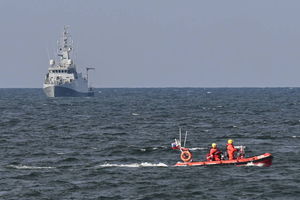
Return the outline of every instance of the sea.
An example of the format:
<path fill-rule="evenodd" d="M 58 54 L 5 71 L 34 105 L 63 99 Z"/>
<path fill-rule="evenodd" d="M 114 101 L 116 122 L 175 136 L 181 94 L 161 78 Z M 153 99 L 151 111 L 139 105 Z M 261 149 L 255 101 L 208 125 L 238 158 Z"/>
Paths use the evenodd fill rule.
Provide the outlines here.
<path fill-rule="evenodd" d="M 72 98 L 47 98 L 41 89 L 0 89 L 0 200 L 90 200 L 94 199 L 113 200 L 127 199 L 131 200 L 174 199 L 178 200 L 211 199 L 289 200 L 300 199 L 300 88 L 98 88 L 94 97 Z M 217 143 L 219 148 L 224 151 L 228 139 L 233 139 L 235 145 L 245 145 L 247 157 L 270 153 L 274 156 L 273 163 L 270 167 L 254 166 L 205 166 L 183 167 L 174 166 L 180 159 L 180 151 L 171 149 L 171 144 L 179 135 L 179 129 L 181 129 L 183 139 L 187 132 L 185 147 L 191 148 L 194 161 L 201 161 L 205 159 L 211 143 Z"/>

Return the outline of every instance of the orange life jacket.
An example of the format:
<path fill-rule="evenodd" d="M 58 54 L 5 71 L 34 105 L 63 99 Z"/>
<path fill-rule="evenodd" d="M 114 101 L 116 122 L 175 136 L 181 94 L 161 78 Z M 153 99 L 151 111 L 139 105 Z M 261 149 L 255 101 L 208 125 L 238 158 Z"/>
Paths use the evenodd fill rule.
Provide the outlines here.
<path fill-rule="evenodd" d="M 211 148 L 210 151 L 209 156 L 213 159 L 211 160 L 215 160 L 216 161 L 221 160 L 221 151 L 217 148 Z"/>
<path fill-rule="evenodd" d="M 229 160 L 235 159 L 234 158 L 234 152 L 238 150 L 237 149 L 233 147 L 235 146 L 232 144 L 227 144 L 227 152 Z"/>

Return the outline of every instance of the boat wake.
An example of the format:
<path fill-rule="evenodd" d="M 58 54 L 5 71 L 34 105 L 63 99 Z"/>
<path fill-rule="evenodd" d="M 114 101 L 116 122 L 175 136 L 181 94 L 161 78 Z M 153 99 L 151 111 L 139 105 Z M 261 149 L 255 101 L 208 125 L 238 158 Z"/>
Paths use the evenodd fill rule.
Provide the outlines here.
<path fill-rule="evenodd" d="M 264 167 L 264 164 L 262 163 L 257 163 L 255 164 L 251 162 L 252 163 L 248 163 L 245 165 L 243 165 L 248 167 L 249 166 L 260 167 Z"/>
<path fill-rule="evenodd" d="M 36 169 L 53 169 L 56 167 L 46 167 L 40 166 L 42 167 L 38 166 L 34 166 L 20 165 L 9 165 L 6 167 L 16 169 L 23 169 L 27 170 Z"/>
<path fill-rule="evenodd" d="M 165 146 L 161 146 L 159 147 L 148 147 L 140 149 L 139 150 L 144 152 L 147 151 L 152 151 L 159 150 L 164 149 L 162 150 L 168 149 L 170 148 Z"/>
<path fill-rule="evenodd" d="M 107 163 L 100 165 L 96 166 L 99 168 L 110 167 L 125 167 L 130 168 L 147 167 L 167 167 L 169 166 L 163 163 L 159 163 L 155 164 L 154 163 L 142 162 L 144 163 L 139 163 L 123 164 L 113 164 Z"/>

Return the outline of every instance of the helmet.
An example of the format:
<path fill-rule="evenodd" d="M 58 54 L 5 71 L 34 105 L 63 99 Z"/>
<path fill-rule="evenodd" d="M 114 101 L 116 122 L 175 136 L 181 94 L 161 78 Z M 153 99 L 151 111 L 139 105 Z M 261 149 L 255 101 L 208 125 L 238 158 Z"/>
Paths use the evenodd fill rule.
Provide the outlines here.
<path fill-rule="evenodd" d="M 231 139 L 229 139 L 228 142 L 228 144 L 233 144 L 233 140 Z"/>
<path fill-rule="evenodd" d="M 212 146 L 214 148 L 218 145 L 216 143 L 212 143 L 211 147 Z"/>

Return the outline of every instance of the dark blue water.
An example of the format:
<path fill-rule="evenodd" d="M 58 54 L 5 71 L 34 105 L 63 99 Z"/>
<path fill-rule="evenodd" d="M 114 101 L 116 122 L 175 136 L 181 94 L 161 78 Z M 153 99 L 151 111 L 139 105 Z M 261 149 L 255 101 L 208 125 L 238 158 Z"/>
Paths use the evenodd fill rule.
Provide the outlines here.
<path fill-rule="evenodd" d="M 46 98 L 40 89 L 0 89 L 0 199 L 54 199 L 188 199 L 300 199 L 300 156 L 300 88 L 241 88 L 220 88 L 216 89 L 190 88 L 167 88 L 165 89 L 100 89 L 94 98 Z M 268 152 L 274 155 L 273 165 L 269 167 L 245 166 L 176 167 L 172 166 L 179 161 L 179 152 L 170 149 L 170 145 L 178 134 L 178 127 L 182 128 L 183 132 L 188 131 L 187 147 L 193 148 L 194 160 L 203 160 L 210 144 L 215 141 L 224 150 L 227 139 L 232 138 L 236 145 L 246 145 L 246 155 L 253 156 Z"/>

